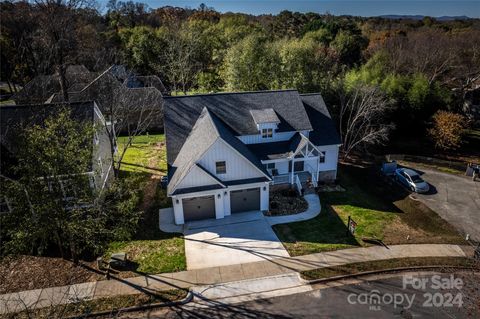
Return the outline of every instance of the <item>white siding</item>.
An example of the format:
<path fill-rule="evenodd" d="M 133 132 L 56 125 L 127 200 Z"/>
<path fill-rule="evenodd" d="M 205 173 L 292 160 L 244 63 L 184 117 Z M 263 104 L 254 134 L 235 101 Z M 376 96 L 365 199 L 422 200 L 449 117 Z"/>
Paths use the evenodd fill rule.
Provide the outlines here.
<path fill-rule="evenodd" d="M 265 175 L 235 150 L 226 144 L 221 140 L 217 140 L 203 156 L 200 160 L 199 163 L 218 178 L 223 181 L 262 177 Z M 216 168 L 215 163 L 218 161 L 226 161 L 226 174 L 222 174 L 216 175 Z"/>
<path fill-rule="evenodd" d="M 319 170 L 322 171 L 337 170 L 339 146 L 335 145 L 328 145 L 326 146 L 317 146 L 317 148 L 321 151 L 325 151 L 326 153 L 325 163 L 319 163 Z"/>
<path fill-rule="evenodd" d="M 194 166 L 191 170 L 179 184 L 177 188 L 184 188 L 202 186 L 208 185 L 217 184 L 213 177 L 209 176 L 208 174 L 198 167 Z"/>
<path fill-rule="evenodd" d="M 294 131 L 290 132 L 274 132 L 273 137 L 271 138 L 262 138 L 261 134 L 252 135 L 248 135 L 236 136 L 245 144 L 251 144 L 262 143 L 273 142 L 286 141 L 290 139 L 297 132 Z"/>

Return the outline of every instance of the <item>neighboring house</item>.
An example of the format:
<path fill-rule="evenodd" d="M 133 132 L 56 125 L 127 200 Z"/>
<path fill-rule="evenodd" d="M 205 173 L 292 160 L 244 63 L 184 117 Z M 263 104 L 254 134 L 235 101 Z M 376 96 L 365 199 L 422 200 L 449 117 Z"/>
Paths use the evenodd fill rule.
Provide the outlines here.
<path fill-rule="evenodd" d="M 69 66 L 66 71 L 69 101 L 72 102 L 95 101 L 107 120 L 114 109 L 118 121 L 118 115 L 128 114 L 128 121 L 135 123 L 141 114 L 154 114 L 155 118 L 150 121 L 149 129 L 156 130 L 163 130 L 163 120 L 162 116 L 163 102 L 163 97 L 162 93 L 166 93 L 165 88 L 158 76 L 139 76 L 129 73 L 122 65 L 114 65 L 102 72 L 90 72 L 83 66 Z M 13 98 L 17 104 L 59 103 L 64 102 L 63 95 L 60 89 L 58 75 L 45 75 L 36 77 L 19 92 Z M 134 110 L 133 115 L 129 114 L 128 110 Z"/>
<path fill-rule="evenodd" d="M 168 196 L 172 197 L 176 224 L 182 224 L 186 221 L 207 218 L 222 218 L 233 213 L 257 210 L 265 211 L 269 209 L 269 193 L 271 186 L 282 185 L 290 185 L 300 191 L 309 179 L 315 186 L 318 180 L 332 180 L 336 178 L 338 154 L 340 142 L 335 126 L 320 94 L 300 94 L 295 90 L 280 90 L 236 93 L 226 93 L 170 97 L 165 97 L 165 127 L 167 150 L 167 162 L 169 167 Z"/>
<path fill-rule="evenodd" d="M 15 180 L 17 177 L 12 170 L 12 166 L 16 164 L 16 153 L 18 150 L 18 136 L 20 136 L 21 130 L 28 125 L 41 125 L 53 112 L 61 104 L 40 104 L 38 105 L 25 105 L 5 106 L 0 108 L 0 144 L 1 148 L 0 167 L 1 175 L 10 180 Z M 113 174 L 112 159 L 110 147 L 110 141 L 105 129 L 106 122 L 101 112 L 95 102 L 81 102 L 79 103 L 72 103 L 67 106 L 71 109 L 71 115 L 73 119 L 90 123 L 95 127 L 95 133 L 91 145 L 87 145 L 91 153 L 92 160 L 91 165 L 86 173 L 89 177 L 91 188 L 99 191 L 105 188 L 113 178 Z M 61 185 L 62 190 L 66 198 L 71 197 L 65 185 Z M 5 199 L 0 199 L 0 207 L 4 209 L 8 206 Z M 68 175 L 64 180 L 68 182 Z"/>

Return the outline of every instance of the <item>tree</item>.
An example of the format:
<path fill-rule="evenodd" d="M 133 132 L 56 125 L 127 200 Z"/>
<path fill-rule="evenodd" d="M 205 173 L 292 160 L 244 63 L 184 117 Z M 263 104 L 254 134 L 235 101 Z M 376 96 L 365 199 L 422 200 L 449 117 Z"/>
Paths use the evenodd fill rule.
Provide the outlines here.
<path fill-rule="evenodd" d="M 262 90 L 269 89 L 272 84 L 271 82 L 274 75 L 279 66 L 278 56 L 272 54 L 273 50 L 264 37 L 252 35 L 245 38 L 235 45 L 230 48 L 226 54 L 221 74 L 227 90 L 238 90 L 242 91 L 255 90 Z"/>
<path fill-rule="evenodd" d="M 467 126 L 467 120 L 463 115 L 445 111 L 440 110 L 436 112 L 432 118 L 433 122 L 433 127 L 428 130 L 428 132 L 435 144 L 435 147 L 440 149 L 447 150 L 454 149 L 458 148 L 461 144 L 464 131 Z"/>
<path fill-rule="evenodd" d="M 14 178 L 2 177 L 2 193 L 9 199 L 12 212 L 1 216 L 0 238 L 2 239 L 2 254 L 29 253 L 45 254 L 53 245 L 63 258 L 71 257 L 75 263 L 83 253 L 97 253 L 102 250 L 108 241 L 118 237 L 125 239 L 132 230 L 138 219 L 137 214 L 132 208 L 111 200 L 116 196 L 99 193 L 92 188 L 92 177 L 84 173 L 91 170 L 94 129 L 91 123 L 80 122 L 72 118 L 70 110 L 66 107 L 53 112 L 42 122 L 35 122 L 35 118 L 25 127 L 15 129 L 19 131 L 17 161 L 13 168 Z"/>
<path fill-rule="evenodd" d="M 58 76 L 60 86 L 64 101 L 68 101 L 68 85 L 66 77 L 66 70 L 68 65 L 75 63 L 76 58 L 81 50 L 77 31 L 81 24 L 78 13 L 81 9 L 93 8 L 94 0 L 35 0 L 36 9 L 39 28 L 37 37 L 34 38 L 38 44 L 44 51 L 46 61 L 53 65 Z"/>
<path fill-rule="evenodd" d="M 387 141 L 389 133 L 394 126 L 385 122 L 386 114 L 390 107 L 390 101 L 381 91 L 378 87 L 359 85 L 346 90 L 342 85 L 339 92 L 340 107 L 337 114 L 344 158 L 348 158 L 352 151 L 357 150 L 362 147 L 364 148 L 368 146 L 379 145 Z"/>

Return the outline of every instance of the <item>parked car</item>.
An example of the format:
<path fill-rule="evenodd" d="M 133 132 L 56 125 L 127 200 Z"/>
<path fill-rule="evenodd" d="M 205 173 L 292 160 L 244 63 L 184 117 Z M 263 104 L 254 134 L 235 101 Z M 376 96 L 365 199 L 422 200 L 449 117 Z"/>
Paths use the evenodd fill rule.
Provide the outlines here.
<path fill-rule="evenodd" d="M 422 179 L 417 172 L 411 169 L 402 168 L 395 170 L 395 180 L 401 183 L 412 191 L 419 193 L 425 193 L 429 191 L 429 184 Z"/>

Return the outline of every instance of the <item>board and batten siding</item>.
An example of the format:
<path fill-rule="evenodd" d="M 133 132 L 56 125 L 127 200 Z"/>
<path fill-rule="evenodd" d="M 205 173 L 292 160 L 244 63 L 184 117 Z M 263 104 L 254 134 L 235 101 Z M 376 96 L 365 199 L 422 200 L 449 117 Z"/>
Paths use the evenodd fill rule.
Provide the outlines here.
<path fill-rule="evenodd" d="M 193 166 L 191 170 L 178 185 L 177 189 L 178 188 L 185 188 L 201 186 L 216 184 L 218 183 L 216 182 L 212 176 L 210 176 L 200 168 L 197 166 Z"/>
<path fill-rule="evenodd" d="M 261 134 L 251 135 L 246 135 L 236 136 L 245 144 L 250 144 L 267 143 L 274 142 L 287 141 L 291 139 L 295 133 L 298 133 L 295 131 L 292 131 L 288 132 L 274 132 L 273 137 L 271 138 L 262 138 Z M 301 131 L 302 135 L 303 133 L 307 138 L 309 135 L 309 131 Z"/>
<path fill-rule="evenodd" d="M 338 161 L 339 147 L 338 145 L 328 145 L 324 146 L 317 146 L 318 150 L 323 151 L 324 151 L 326 156 L 325 158 L 325 162 L 323 163 L 319 163 L 319 171 L 324 171 L 337 170 Z"/>
<path fill-rule="evenodd" d="M 262 177 L 264 176 L 262 172 L 230 146 L 228 146 L 223 140 L 217 140 L 203 156 L 199 161 L 200 164 L 222 181 L 226 181 L 244 179 Z M 226 174 L 216 174 L 216 168 L 215 163 L 218 161 L 226 161 Z"/>

